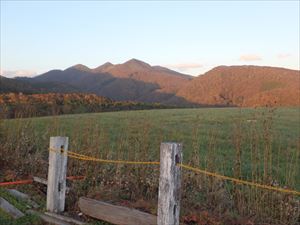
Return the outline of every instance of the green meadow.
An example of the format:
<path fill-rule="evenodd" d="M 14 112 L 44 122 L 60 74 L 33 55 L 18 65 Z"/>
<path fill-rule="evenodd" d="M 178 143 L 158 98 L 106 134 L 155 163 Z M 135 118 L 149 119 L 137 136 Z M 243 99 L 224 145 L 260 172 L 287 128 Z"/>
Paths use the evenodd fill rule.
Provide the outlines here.
<path fill-rule="evenodd" d="M 299 166 L 300 154 L 299 142 L 300 132 L 300 108 L 221 108 L 169 109 L 113 112 L 65 115 L 60 116 L 1 120 L 1 163 L 4 168 L 12 170 L 17 167 L 20 174 L 45 176 L 47 172 L 47 164 L 49 141 L 50 136 L 69 136 L 69 150 L 75 152 L 99 158 L 110 159 L 142 161 L 159 161 L 159 150 L 161 142 L 178 142 L 183 143 L 183 163 L 202 169 L 221 174 L 259 183 L 291 189 L 300 190 L 300 170 Z M 182 213 L 185 214 L 193 208 L 198 208 L 201 201 L 201 207 L 216 210 L 222 213 L 229 208 L 233 214 L 248 216 L 255 211 L 257 221 L 265 221 L 271 217 L 273 222 L 283 221 L 287 224 L 293 224 L 299 215 L 299 211 L 283 211 L 280 205 L 287 204 L 294 207 L 297 197 L 283 200 L 282 194 L 249 187 L 241 186 L 200 175 L 196 175 L 189 171 L 183 171 L 183 200 Z M 82 162 L 75 159 L 68 159 L 68 175 L 87 175 L 87 179 L 76 187 L 77 193 L 69 202 L 70 206 L 75 203 L 78 196 L 89 194 L 93 197 L 97 195 L 98 190 L 110 194 L 103 199 L 123 199 L 135 201 L 141 198 L 153 203 L 152 208 L 147 211 L 155 213 L 159 169 L 152 166 L 104 165 L 92 162 Z"/>
<path fill-rule="evenodd" d="M 300 108 L 259 109 L 241 108 L 204 108 L 202 109 L 173 109 L 112 112 L 66 115 L 51 117 L 44 117 L 21 119 L 17 119 L 2 121 L 2 129 L 11 132 L 27 127 L 33 142 L 37 151 L 47 151 L 49 136 L 68 136 L 70 140 L 69 150 L 83 153 L 87 150 L 97 157 L 101 156 L 101 152 L 109 150 L 113 159 L 116 154 L 115 149 L 120 148 L 120 143 L 127 141 L 121 150 L 125 152 L 139 147 L 132 140 L 139 139 L 141 147 L 147 146 L 149 160 L 159 160 L 159 146 L 161 142 L 170 141 L 183 143 L 183 158 L 185 163 L 189 162 L 193 152 L 198 154 L 200 159 L 200 166 L 205 167 L 205 160 L 209 152 L 213 151 L 220 166 L 217 170 L 228 175 L 232 175 L 232 163 L 235 158 L 235 142 L 240 141 L 243 171 L 243 175 L 247 177 L 251 168 L 251 141 L 256 138 L 258 151 L 262 153 L 267 141 L 270 146 L 274 168 L 273 173 L 280 171 L 280 180 L 284 183 L 284 175 L 289 168 L 286 160 L 291 160 L 299 147 L 300 127 Z M 298 178 L 294 184 L 300 188 L 300 175 L 298 171 Z M 275 168 L 278 164 L 279 159 L 279 168 Z"/>

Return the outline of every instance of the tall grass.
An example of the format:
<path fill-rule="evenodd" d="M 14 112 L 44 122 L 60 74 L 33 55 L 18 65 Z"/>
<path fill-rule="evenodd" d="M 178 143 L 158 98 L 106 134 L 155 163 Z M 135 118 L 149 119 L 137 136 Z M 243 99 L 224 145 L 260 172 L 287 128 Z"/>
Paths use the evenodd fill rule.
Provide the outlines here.
<path fill-rule="evenodd" d="M 298 109 L 278 109 L 251 110 L 229 109 L 183 109 L 174 110 L 122 112 L 24 119 L 0 120 L 0 135 L 1 143 L 0 150 L 1 180 L 34 175 L 45 177 L 47 173 L 48 147 L 49 137 L 58 135 L 70 137 L 69 149 L 75 152 L 106 159 L 114 159 L 140 161 L 159 161 L 159 144 L 164 141 L 184 142 L 184 162 L 198 168 L 241 179 L 250 180 L 263 184 L 290 188 L 299 190 L 300 184 L 299 159 L 300 155 L 299 130 L 288 131 L 292 125 L 287 118 L 286 114 L 297 115 Z M 182 180 L 182 215 L 196 214 L 204 210 L 220 216 L 225 215 L 232 217 L 244 217 L 249 218 L 257 223 L 282 224 L 299 224 L 300 207 L 299 198 L 293 196 L 241 185 L 235 185 L 229 182 L 184 170 Z M 95 198 L 130 205 L 152 213 L 156 213 L 159 167 L 151 165 L 144 166 L 136 165 L 115 165 L 81 161 L 69 159 L 68 164 L 68 175 L 86 175 L 86 180 L 70 183 L 72 187 L 67 199 L 67 210 L 77 210 L 76 202 L 79 197 L 85 195 Z"/>

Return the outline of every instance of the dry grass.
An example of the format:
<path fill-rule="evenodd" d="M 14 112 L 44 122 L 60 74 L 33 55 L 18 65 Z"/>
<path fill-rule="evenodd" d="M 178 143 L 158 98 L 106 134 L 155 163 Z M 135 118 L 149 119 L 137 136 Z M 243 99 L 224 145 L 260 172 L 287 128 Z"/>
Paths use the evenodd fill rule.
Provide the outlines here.
<path fill-rule="evenodd" d="M 196 110 L 165 110 L 159 111 L 125 112 L 40 118 L 31 119 L 1 120 L 1 128 L 0 133 L 1 145 L 0 150 L 1 180 L 19 178 L 34 174 L 45 177 L 47 173 L 48 142 L 50 136 L 65 135 L 70 137 L 70 149 L 79 153 L 109 159 L 120 159 L 142 161 L 159 161 L 159 144 L 164 141 L 176 141 L 184 143 L 184 161 L 191 165 L 214 172 L 248 180 L 252 180 L 264 184 L 299 189 L 299 157 L 300 153 L 299 142 L 299 130 L 289 131 L 291 124 L 288 119 L 281 121 L 278 116 L 285 118 L 285 111 L 275 111 L 271 109 L 242 111 L 238 109 L 219 109 L 202 111 Z M 191 172 L 183 171 L 182 202 L 182 216 L 193 214 L 206 210 L 217 216 L 243 217 L 248 218 L 258 224 L 262 223 L 277 224 L 299 224 L 300 207 L 299 198 L 289 195 L 262 190 L 256 188 L 238 185 Z M 70 159 L 68 163 L 68 174 L 73 175 L 86 175 L 85 181 L 72 182 L 72 190 L 67 199 L 67 209 L 71 211 L 77 211 L 76 202 L 79 196 L 86 195 L 94 198 L 126 204 L 154 213 L 156 209 L 159 170 L 158 166 L 113 165 L 79 161 Z M 292 111 L 296 109 L 285 109 Z"/>

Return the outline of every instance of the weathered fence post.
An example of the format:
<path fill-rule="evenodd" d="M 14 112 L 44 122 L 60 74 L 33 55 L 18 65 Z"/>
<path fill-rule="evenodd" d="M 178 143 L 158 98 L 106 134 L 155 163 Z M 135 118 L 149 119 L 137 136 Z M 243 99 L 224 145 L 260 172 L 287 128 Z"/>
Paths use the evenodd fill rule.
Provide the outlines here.
<path fill-rule="evenodd" d="M 160 150 L 160 174 L 159 183 L 158 206 L 158 210 L 157 225 L 179 225 L 180 203 L 181 173 L 181 169 L 179 165 L 182 161 L 182 144 L 169 142 L 171 143 L 161 143 Z"/>
<path fill-rule="evenodd" d="M 47 196 L 47 205 L 46 207 L 48 211 L 53 212 L 63 212 L 65 207 L 65 199 L 66 183 L 67 161 L 68 137 L 50 137 L 49 165 L 48 173 Z"/>

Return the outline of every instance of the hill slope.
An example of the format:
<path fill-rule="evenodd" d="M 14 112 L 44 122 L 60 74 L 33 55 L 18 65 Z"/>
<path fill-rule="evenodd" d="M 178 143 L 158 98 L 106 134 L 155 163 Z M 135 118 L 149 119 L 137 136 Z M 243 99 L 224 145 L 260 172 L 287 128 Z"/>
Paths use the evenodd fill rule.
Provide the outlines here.
<path fill-rule="evenodd" d="M 23 78 L 25 77 L 19 78 L 7 78 L 0 75 L 0 93 L 7 93 L 12 92 L 16 93 L 21 92 L 26 94 L 41 93 L 47 93 L 51 92 L 62 93 L 70 93 L 79 92 L 79 90 L 74 87 L 71 86 L 64 83 L 58 82 L 36 82 L 31 78 Z"/>
<path fill-rule="evenodd" d="M 300 105 L 300 78 L 299 71 L 281 68 L 272 67 L 250 66 L 219 66 L 198 77 L 194 77 L 175 72 L 166 68 L 158 66 L 151 66 L 144 62 L 134 59 L 121 64 L 116 64 L 106 63 L 94 69 L 78 64 L 65 70 L 52 70 L 33 78 L 22 78 L 12 79 L 4 78 L 0 79 L 1 85 L 0 92 L 48 93 L 50 92 L 67 93 L 74 92 L 91 93 L 107 97 L 114 100 L 121 101 L 132 101 L 153 103 L 155 102 L 182 106 L 187 105 L 236 106 L 262 106 L 266 105 L 289 106 Z"/>
<path fill-rule="evenodd" d="M 273 67 L 247 66 L 219 66 L 194 79 L 187 85 L 180 90 L 177 95 L 184 98 L 188 101 L 196 103 L 216 105 L 256 106 L 263 106 L 268 104 L 282 106 L 300 105 L 300 80 L 299 71 Z"/>
<path fill-rule="evenodd" d="M 32 79 L 35 82 L 58 82 L 67 84 L 78 89 L 83 92 L 94 93 L 99 95 L 108 97 L 115 100 L 130 100 L 144 102 L 161 102 L 165 103 L 176 102 L 185 103 L 184 99 L 179 98 L 175 96 L 177 91 L 185 84 L 189 82 L 193 77 L 186 75 L 161 67 L 153 67 L 148 64 L 138 60 L 133 59 L 121 64 L 114 65 L 110 63 L 107 63 L 94 69 L 90 69 L 82 65 L 76 65 L 65 70 L 52 70 L 44 74 L 38 76 Z"/>

